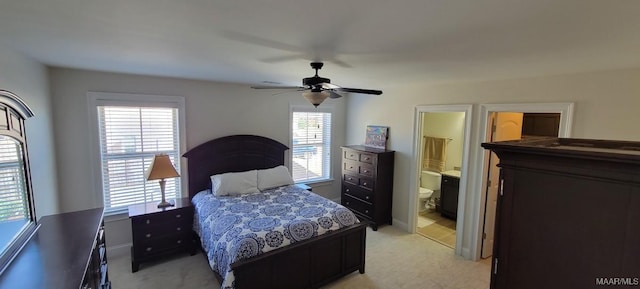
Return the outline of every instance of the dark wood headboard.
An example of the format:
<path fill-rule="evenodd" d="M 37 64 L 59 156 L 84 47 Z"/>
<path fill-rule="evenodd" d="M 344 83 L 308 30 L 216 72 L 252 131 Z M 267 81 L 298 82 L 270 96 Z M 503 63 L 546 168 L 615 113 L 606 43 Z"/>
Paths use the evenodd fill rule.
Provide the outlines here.
<path fill-rule="evenodd" d="M 208 141 L 193 148 L 183 155 L 188 161 L 188 179 L 189 197 L 191 198 L 200 191 L 210 188 L 210 176 L 216 174 L 231 172 L 238 172 L 256 169 L 263 169 L 275 167 L 279 165 L 284 165 L 285 151 L 289 149 L 286 145 L 272 139 L 260 136 L 252 135 L 231 135 Z"/>

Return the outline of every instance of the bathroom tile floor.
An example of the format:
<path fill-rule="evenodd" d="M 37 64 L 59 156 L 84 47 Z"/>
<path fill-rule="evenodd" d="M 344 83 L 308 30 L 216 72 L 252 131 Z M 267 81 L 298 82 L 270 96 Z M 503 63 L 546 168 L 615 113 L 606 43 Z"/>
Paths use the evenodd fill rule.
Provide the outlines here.
<path fill-rule="evenodd" d="M 419 212 L 417 233 L 444 245 L 451 248 L 455 248 L 456 238 L 456 222 L 441 216 L 440 213 L 433 210 L 428 210 L 420 213 Z"/>

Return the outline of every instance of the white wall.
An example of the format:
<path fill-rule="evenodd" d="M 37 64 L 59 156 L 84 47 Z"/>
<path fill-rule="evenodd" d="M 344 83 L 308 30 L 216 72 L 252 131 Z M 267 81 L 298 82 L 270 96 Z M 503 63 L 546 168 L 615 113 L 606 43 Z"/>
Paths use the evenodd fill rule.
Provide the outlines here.
<path fill-rule="evenodd" d="M 428 112 L 423 114 L 423 136 L 427 136 L 447 138 L 449 139 L 447 146 L 447 153 L 445 165 L 445 171 L 450 170 L 454 170 L 455 167 L 460 167 L 462 162 L 464 138 L 465 112 Z M 424 147 L 424 142 L 422 144 Z"/>
<path fill-rule="evenodd" d="M 60 203 L 61 211 L 72 211 L 102 206 L 101 192 L 95 192 L 91 173 L 92 169 L 87 100 L 87 91 L 183 96 L 185 98 L 187 147 L 182 149 L 185 151 L 211 139 L 233 134 L 255 134 L 269 137 L 289 145 L 289 104 L 311 105 L 297 92 L 272 95 L 278 91 L 253 90 L 246 85 L 168 78 L 140 76 L 58 68 L 51 68 L 50 72 L 55 126 L 55 135 L 59 170 L 65 172 L 59 176 Z M 344 144 L 345 100 L 343 99 L 327 99 L 321 106 L 327 107 L 334 106 L 334 115 L 333 154 L 338 157 L 334 159 L 332 168 L 335 181 L 323 186 L 313 186 L 313 191 L 328 198 L 337 199 L 340 194 L 340 145 Z M 130 241 L 130 226 L 126 216 L 117 221 L 107 223 L 107 239 L 109 246 L 126 246 Z M 182 174 L 182 181 L 186 182 L 187 174 Z"/>
<path fill-rule="evenodd" d="M 25 124 L 32 181 L 37 218 L 57 213 L 58 211 L 56 160 L 54 146 L 52 120 L 47 69 L 42 65 L 4 46 L 0 46 L 0 74 L 0 89 L 8 90 L 20 96 L 33 111 L 35 116 L 26 120 Z"/>
<path fill-rule="evenodd" d="M 640 134 L 637 125 L 640 121 L 640 114 L 636 113 L 640 106 L 640 68 L 578 74 L 472 83 L 424 84 L 419 83 L 396 86 L 382 87 L 384 94 L 376 97 L 355 95 L 347 99 L 348 106 L 346 143 L 359 141 L 359 132 L 363 131 L 368 123 L 391 127 L 388 148 L 396 151 L 394 183 L 393 216 L 397 224 L 406 226 L 408 220 L 414 116 L 414 108 L 419 105 L 448 104 L 517 103 L 546 102 L 575 102 L 573 137 L 584 138 L 629 140 L 640 141 Z M 477 214 L 478 209 L 469 205 L 475 203 L 480 196 L 468 196 L 465 211 L 471 213 L 465 215 L 465 222 L 470 225 L 469 219 L 471 214 Z M 479 109 L 476 105 L 472 122 L 472 140 L 478 138 Z M 465 228 L 462 251 L 470 250 L 471 243 L 467 231 L 472 228 Z M 469 167 L 474 167 L 476 148 L 472 147 L 469 162 Z"/>

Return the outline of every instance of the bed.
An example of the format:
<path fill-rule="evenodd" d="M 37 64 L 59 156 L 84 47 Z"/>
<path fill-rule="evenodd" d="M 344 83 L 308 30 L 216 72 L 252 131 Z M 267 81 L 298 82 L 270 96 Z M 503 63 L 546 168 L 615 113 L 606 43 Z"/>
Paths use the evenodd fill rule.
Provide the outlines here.
<path fill-rule="evenodd" d="M 315 229 L 322 227 L 326 230 L 322 233 L 296 241 L 286 246 L 267 250 L 249 258 L 239 258 L 225 266 L 223 261 L 215 263 L 210 257 L 215 258 L 215 253 L 209 250 L 213 245 L 208 245 L 211 233 L 203 234 L 199 226 L 208 226 L 204 222 L 200 224 L 197 208 L 194 227 L 198 234 L 204 236 L 199 240 L 212 268 L 223 288 L 247 289 L 252 288 L 316 288 L 356 271 L 365 273 L 365 256 L 366 224 L 358 222 L 350 222 L 347 214 L 342 210 L 342 206 L 302 189 L 298 186 L 292 185 L 265 190 L 258 201 L 251 195 L 241 195 L 238 200 L 231 200 L 225 210 L 234 205 L 238 208 L 247 202 L 265 203 L 266 198 L 273 198 L 285 196 L 299 198 L 301 203 L 329 202 L 327 212 L 323 212 L 326 221 L 326 216 L 337 214 L 344 217 L 333 218 L 340 228 L 325 226 L 322 220 L 306 221 L 315 224 Z M 273 168 L 284 164 L 285 154 L 288 147 L 274 140 L 265 137 L 252 135 L 233 135 L 212 140 L 197 146 L 184 154 L 188 161 L 189 197 L 201 207 L 205 206 L 197 202 L 211 198 L 205 192 L 211 188 L 211 180 L 210 176 L 230 172 L 241 172 Z M 212 218 L 223 215 L 218 211 Z M 289 231 L 288 239 L 295 240 Z M 318 218 L 322 218 L 323 214 L 314 214 Z M 225 206 L 217 203 L 216 208 Z M 266 247 L 263 241 L 259 246 Z M 242 218 L 243 222 L 247 222 L 247 218 Z M 233 273 L 229 276 L 227 270 Z"/>

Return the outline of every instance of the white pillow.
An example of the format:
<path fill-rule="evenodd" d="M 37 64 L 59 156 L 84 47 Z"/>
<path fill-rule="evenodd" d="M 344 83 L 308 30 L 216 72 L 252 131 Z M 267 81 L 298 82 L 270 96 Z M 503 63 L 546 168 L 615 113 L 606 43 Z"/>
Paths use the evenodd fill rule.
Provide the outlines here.
<path fill-rule="evenodd" d="M 257 185 L 257 170 L 252 170 L 243 172 L 218 174 L 211 176 L 211 191 L 214 195 L 219 196 L 253 193 L 259 192 Z"/>
<path fill-rule="evenodd" d="M 258 182 L 257 186 L 260 191 L 267 189 L 281 186 L 294 184 L 294 182 L 287 168 L 287 167 L 281 165 L 273 168 L 260 170 L 257 171 L 257 176 Z"/>

